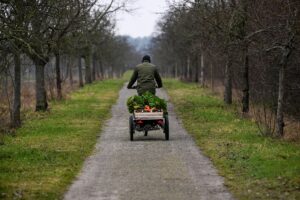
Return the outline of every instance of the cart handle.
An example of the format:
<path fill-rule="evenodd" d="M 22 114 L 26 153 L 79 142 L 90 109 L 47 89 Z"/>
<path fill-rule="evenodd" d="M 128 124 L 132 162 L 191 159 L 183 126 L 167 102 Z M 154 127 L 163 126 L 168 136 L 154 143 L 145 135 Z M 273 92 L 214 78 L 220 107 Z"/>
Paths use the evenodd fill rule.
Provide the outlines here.
<path fill-rule="evenodd" d="M 133 86 L 129 88 L 127 89 L 137 89 L 137 86 Z M 158 86 L 155 86 L 156 89 L 158 89 Z"/>

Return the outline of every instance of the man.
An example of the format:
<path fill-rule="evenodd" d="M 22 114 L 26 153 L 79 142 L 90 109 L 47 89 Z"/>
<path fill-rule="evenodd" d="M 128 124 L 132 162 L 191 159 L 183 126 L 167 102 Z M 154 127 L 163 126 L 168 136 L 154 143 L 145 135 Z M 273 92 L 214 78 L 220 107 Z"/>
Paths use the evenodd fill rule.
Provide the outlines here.
<path fill-rule="evenodd" d="M 155 92 L 156 86 L 161 89 L 162 85 L 162 81 L 157 69 L 156 65 L 151 64 L 151 60 L 150 56 L 146 55 L 142 58 L 142 63 L 136 66 L 134 70 L 133 74 L 127 87 L 129 89 L 131 89 L 134 83 L 137 81 L 137 89 L 138 95 L 142 95 L 146 92 L 148 91 L 155 95 L 156 90 Z"/>

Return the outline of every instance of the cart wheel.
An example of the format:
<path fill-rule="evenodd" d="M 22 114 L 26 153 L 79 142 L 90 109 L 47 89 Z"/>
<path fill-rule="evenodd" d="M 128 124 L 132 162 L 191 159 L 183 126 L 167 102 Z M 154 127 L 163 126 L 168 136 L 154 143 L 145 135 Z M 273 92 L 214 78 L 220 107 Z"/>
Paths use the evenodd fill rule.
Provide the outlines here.
<path fill-rule="evenodd" d="M 165 118 L 164 132 L 165 134 L 165 140 L 169 140 L 169 124 L 168 115 L 166 115 Z"/>
<path fill-rule="evenodd" d="M 133 136 L 135 131 L 134 130 L 134 123 L 133 116 L 130 116 L 129 119 L 129 129 L 130 137 L 130 141 L 133 141 Z"/>

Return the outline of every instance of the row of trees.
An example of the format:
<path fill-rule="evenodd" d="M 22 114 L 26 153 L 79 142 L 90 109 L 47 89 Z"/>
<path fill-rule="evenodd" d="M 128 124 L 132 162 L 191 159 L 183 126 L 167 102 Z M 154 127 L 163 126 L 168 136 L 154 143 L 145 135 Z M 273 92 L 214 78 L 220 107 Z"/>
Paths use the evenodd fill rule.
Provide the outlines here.
<path fill-rule="evenodd" d="M 152 42 L 152 52 L 156 61 L 162 68 L 163 73 L 170 76 L 180 77 L 185 80 L 199 82 L 202 86 L 209 85 L 213 88 L 217 86 L 224 86 L 224 101 L 227 105 L 232 103 L 233 95 L 239 96 L 243 112 L 248 114 L 250 103 L 254 103 L 257 108 L 264 110 L 264 121 L 269 133 L 275 132 L 276 136 L 282 137 L 284 133 L 284 113 L 299 120 L 300 106 L 300 59 L 299 55 L 300 29 L 300 3 L 296 0 L 228 0 L 186 0 L 181 2 L 175 1 L 170 4 L 169 10 L 158 24 L 158 33 Z"/>
<path fill-rule="evenodd" d="M 7 76 L 7 72 L 13 68 L 13 97 L 11 117 L 12 127 L 18 127 L 21 123 L 20 115 L 21 99 L 21 72 L 25 61 L 29 59 L 35 67 L 35 86 L 36 100 L 35 111 L 45 111 L 48 107 L 46 83 L 46 76 L 48 76 L 51 70 L 47 69 L 54 59 L 55 83 L 57 95 L 57 99 L 62 99 L 63 95 L 62 92 L 63 72 L 67 71 L 72 83 L 72 70 L 66 70 L 76 59 L 79 84 L 82 87 L 84 83 L 89 84 L 98 78 L 103 78 L 105 73 L 110 76 L 123 74 L 122 73 L 126 64 L 126 57 L 134 57 L 131 55 L 136 53 L 131 46 L 127 44 L 126 38 L 114 35 L 114 20 L 112 14 L 125 8 L 127 2 L 113 0 L 107 1 L 85 0 L 0 0 L 0 71 L 5 73 L 1 73 L 1 76 Z M 61 66 L 62 63 L 67 63 L 64 61 L 68 59 L 67 66 Z M 81 63 L 85 63 L 84 67 Z"/>

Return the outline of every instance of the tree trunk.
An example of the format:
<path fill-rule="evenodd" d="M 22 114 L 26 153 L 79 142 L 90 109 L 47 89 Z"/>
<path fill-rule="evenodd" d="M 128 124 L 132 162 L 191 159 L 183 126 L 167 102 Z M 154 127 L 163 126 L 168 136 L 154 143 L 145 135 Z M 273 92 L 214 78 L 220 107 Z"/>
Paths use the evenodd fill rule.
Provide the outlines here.
<path fill-rule="evenodd" d="M 211 88 L 213 92 L 214 90 L 214 83 L 213 72 L 214 74 L 213 68 L 213 64 L 210 64 L 210 68 L 211 80 Z"/>
<path fill-rule="evenodd" d="M 278 92 L 277 108 L 276 123 L 276 136 L 279 137 L 283 137 L 284 133 L 284 118 L 283 113 L 285 86 L 285 71 L 288 61 L 288 59 L 291 53 L 291 51 L 290 47 L 285 47 L 280 64 L 279 73 Z"/>
<path fill-rule="evenodd" d="M 281 65 L 279 72 L 279 82 L 278 93 L 277 108 L 276 125 L 276 136 L 278 137 L 282 137 L 283 135 L 284 126 L 283 113 L 284 88 L 285 70 Z"/>
<path fill-rule="evenodd" d="M 203 88 L 204 86 L 204 56 L 202 52 L 201 54 L 201 58 L 200 73 L 200 83 Z"/>
<path fill-rule="evenodd" d="M 187 67 L 186 59 L 180 59 L 180 64 L 181 68 L 180 66 L 182 72 L 180 77 L 182 81 L 183 80 L 186 80 L 187 69 L 186 65 Z"/>
<path fill-rule="evenodd" d="M 96 75 L 98 80 L 101 79 L 100 72 L 100 68 L 99 70 L 100 66 L 100 63 L 99 60 L 96 66 Z"/>
<path fill-rule="evenodd" d="M 12 119 L 11 126 L 15 128 L 20 127 L 21 123 L 20 113 L 21 101 L 21 68 L 20 55 L 19 53 L 15 53 L 14 56 L 14 90 L 12 114 Z"/>
<path fill-rule="evenodd" d="M 84 86 L 83 81 L 82 69 L 82 65 L 81 56 L 79 56 L 78 59 L 78 67 L 79 81 L 79 86 L 82 87 Z"/>
<path fill-rule="evenodd" d="M 74 57 L 71 57 L 70 59 L 69 57 L 68 67 L 69 73 L 69 77 L 70 85 L 73 86 L 73 72 L 72 68 L 73 64 L 73 59 L 71 59 Z"/>
<path fill-rule="evenodd" d="M 114 65 L 111 66 L 110 75 L 111 73 L 110 78 L 115 78 L 114 67 Z"/>
<path fill-rule="evenodd" d="M 194 80 L 197 84 L 199 81 L 199 57 L 197 54 L 195 61 L 195 75 Z"/>
<path fill-rule="evenodd" d="M 178 63 L 176 61 L 175 66 L 175 78 L 178 78 Z"/>
<path fill-rule="evenodd" d="M 101 59 L 99 61 L 99 66 L 100 70 L 99 68 L 100 72 L 100 80 L 103 80 L 104 78 L 104 76 L 103 63 Z"/>
<path fill-rule="evenodd" d="M 228 56 L 226 65 L 225 70 L 225 87 L 224 98 L 224 102 L 227 104 L 232 104 L 232 73 L 231 66 L 232 68 L 231 64 L 232 66 L 231 58 L 229 57 Z"/>
<path fill-rule="evenodd" d="M 87 53 L 86 57 L 85 55 L 85 65 L 86 63 L 85 70 L 85 80 L 86 84 L 91 84 L 92 82 L 91 66 L 91 57 L 90 53 Z"/>
<path fill-rule="evenodd" d="M 62 89 L 61 82 L 62 84 L 61 78 L 60 63 L 60 54 L 58 53 L 55 54 L 56 62 L 56 85 L 57 93 L 57 97 L 60 101 L 62 98 Z"/>
<path fill-rule="evenodd" d="M 95 55 L 93 55 L 92 62 L 92 81 L 95 81 L 96 79 L 96 60 Z"/>
<path fill-rule="evenodd" d="M 41 59 L 37 59 L 35 62 L 36 70 L 36 91 L 36 111 L 46 111 L 48 107 L 46 90 L 45 87 L 45 82 L 44 71 L 46 63 L 45 62 L 40 60 Z"/>
<path fill-rule="evenodd" d="M 55 92 L 54 93 L 53 88 L 55 88 L 55 86 L 53 82 L 52 77 L 51 78 L 49 74 L 46 74 L 45 81 L 48 81 L 48 89 L 46 86 L 46 90 L 47 92 L 47 88 L 50 94 L 50 99 L 55 99 L 56 95 L 54 94 Z"/>
<path fill-rule="evenodd" d="M 244 49 L 244 58 L 243 75 L 243 89 L 242 106 L 242 112 L 244 113 L 248 113 L 249 111 L 249 61 L 248 50 L 248 46 L 245 46 Z"/>
<path fill-rule="evenodd" d="M 188 56 L 187 61 L 187 72 L 186 79 L 189 80 L 190 80 L 190 59 Z"/>

